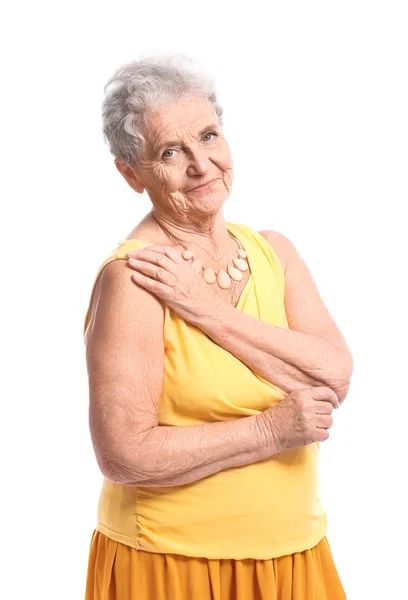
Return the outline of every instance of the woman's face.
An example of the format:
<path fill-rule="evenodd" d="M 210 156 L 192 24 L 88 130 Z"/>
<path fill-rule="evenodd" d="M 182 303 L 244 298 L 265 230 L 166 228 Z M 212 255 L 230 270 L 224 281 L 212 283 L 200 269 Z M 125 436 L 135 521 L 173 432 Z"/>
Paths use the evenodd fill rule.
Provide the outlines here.
<path fill-rule="evenodd" d="M 147 146 L 137 168 L 134 172 L 139 183 L 148 193 L 156 209 L 179 217 L 197 214 L 212 214 L 218 212 L 231 192 L 233 173 L 230 149 L 224 137 L 222 128 L 209 103 L 203 98 L 195 96 L 178 100 L 159 110 L 150 111 L 147 116 L 147 127 L 145 131 Z M 211 181 L 213 182 L 200 189 L 191 189 Z"/>

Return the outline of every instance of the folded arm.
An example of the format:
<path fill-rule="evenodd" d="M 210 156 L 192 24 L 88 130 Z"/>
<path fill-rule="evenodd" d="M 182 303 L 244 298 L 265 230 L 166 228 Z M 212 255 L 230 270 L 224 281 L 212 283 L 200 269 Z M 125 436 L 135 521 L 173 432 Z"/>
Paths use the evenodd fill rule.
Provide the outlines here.
<path fill-rule="evenodd" d="M 97 283 L 91 306 L 91 318 L 86 337 L 86 356 L 89 381 L 89 422 L 92 442 L 98 464 L 104 476 L 115 483 L 126 485 L 161 486 L 174 486 L 188 484 L 229 468 L 244 466 L 267 458 L 280 451 L 267 411 L 237 419 L 187 426 L 159 425 L 158 415 L 163 383 L 165 351 L 163 333 L 164 318 L 162 305 L 153 295 L 139 287 L 130 285 L 128 267 L 120 260 L 115 260 L 106 266 Z"/>
<path fill-rule="evenodd" d="M 293 244 L 282 234 L 265 230 L 262 233 L 278 255 L 285 269 L 285 308 L 289 329 L 280 327 L 263 322 L 244 313 L 227 304 L 221 305 L 216 312 L 201 319 L 196 325 L 218 344 L 231 353 L 263 378 L 279 387 L 288 393 L 305 387 L 326 385 L 335 391 L 341 404 L 347 394 L 353 369 L 352 355 L 345 340 L 325 305 L 307 266 L 296 250 Z"/>

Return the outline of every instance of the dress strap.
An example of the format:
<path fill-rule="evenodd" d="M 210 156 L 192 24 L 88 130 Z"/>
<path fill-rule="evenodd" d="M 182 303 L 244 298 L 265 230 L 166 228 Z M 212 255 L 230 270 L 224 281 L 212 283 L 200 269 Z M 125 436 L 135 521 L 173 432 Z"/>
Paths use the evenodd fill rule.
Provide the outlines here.
<path fill-rule="evenodd" d="M 247 253 L 247 259 L 250 266 L 254 281 L 254 291 L 258 308 L 259 319 L 265 322 L 287 327 L 287 322 L 284 304 L 284 295 L 285 285 L 284 268 L 277 254 L 267 240 L 258 232 L 246 225 L 242 224 L 234 224 L 227 222 L 228 229 L 233 235 L 239 239 Z"/>

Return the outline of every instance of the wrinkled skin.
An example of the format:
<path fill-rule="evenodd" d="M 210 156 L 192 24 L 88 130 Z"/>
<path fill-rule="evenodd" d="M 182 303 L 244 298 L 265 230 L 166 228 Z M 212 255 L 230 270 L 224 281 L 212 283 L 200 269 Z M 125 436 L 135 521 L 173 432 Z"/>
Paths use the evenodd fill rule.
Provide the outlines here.
<path fill-rule="evenodd" d="M 223 213 L 223 206 L 231 191 L 233 176 L 233 167 L 231 153 L 222 128 L 210 104 L 203 98 L 195 96 L 177 100 L 159 109 L 151 110 L 147 113 L 145 133 L 147 144 L 136 168 L 132 169 L 119 161 L 115 161 L 116 166 L 132 188 L 139 193 L 147 192 L 152 202 L 155 220 L 177 239 L 182 239 L 185 245 L 191 243 L 196 257 L 209 261 L 202 248 L 210 252 L 225 251 L 225 265 L 236 253 L 236 244 L 229 238 Z M 140 250 L 128 255 L 136 259 L 128 264 L 139 276 L 135 282 L 162 299 L 181 316 L 191 322 L 203 318 L 221 309 L 220 295 L 214 292 L 190 266 L 177 259 L 177 254 L 168 246 L 149 246 L 148 252 Z M 212 180 L 216 180 L 207 187 L 194 191 L 190 189 Z"/>
<path fill-rule="evenodd" d="M 233 175 L 233 165 L 230 149 L 224 136 L 222 127 L 208 102 L 201 97 L 192 97 L 178 100 L 160 110 L 150 111 L 147 115 L 147 126 L 145 134 L 148 143 L 136 169 L 132 169 L 116 160 L 116 166 L 134 190 L 141 194 L 145 189 L 152 202 L 157 220 L 176 236 L 201 243 L 210 249 L 224 246 L 228 239 L 222 208 L 231 190 Z M 211 186 L 200 191 L 193 192 L 188 190 L 213 179 L 217 179 Z M 163 144 L 167 142 L 178 141 L 177 144 Z"/>

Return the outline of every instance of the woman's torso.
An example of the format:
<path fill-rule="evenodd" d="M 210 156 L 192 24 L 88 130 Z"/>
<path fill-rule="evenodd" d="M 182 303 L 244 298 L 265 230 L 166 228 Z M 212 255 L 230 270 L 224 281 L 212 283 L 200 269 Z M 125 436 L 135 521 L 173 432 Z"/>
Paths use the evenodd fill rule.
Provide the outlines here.
<path fill-rule="evenodd" d="M 318 476 L 319 448 L 318 443 L 282 452 L 268 459 L 238 468 L 228 469 L 185 486 L 157 487 L 123 486 L 104 479 L 98 507 L 97 529 L 115 540 L 142 550 L 210 558 L 265 559 L 301 551 L 314 546 L 325 536 L 327 526 L 326 517 L 320 502 Z M 158 421 L 160 425 L 183 426 L 235 419 L 264 411 L 287 396 L 284 391 L 254 373 L 234 356 L 215 343 L 200 330 L 180 318 L 164 305 L 164 325 L 165 357 L 163 387 L 159 405 Z M 254 318 L 284 328 L 288 327 L 284 306 L 284 270 L 277 254 L 262 235 L 247 226 L 227 223 L 228 231 L 238 238 L 247 252 L 251 273 L 240 293 L 236 309 Z M 148 231 L 141 228 L 131 233 L 139 238 L 125 239 L 102 264 L 95 279 L 110 260 L 125 259 L 127 251 L 163 241 L 158 239 L 142 240 L 148 238 Z M 86 321 L 91 317 L 88 310 Z"/>

